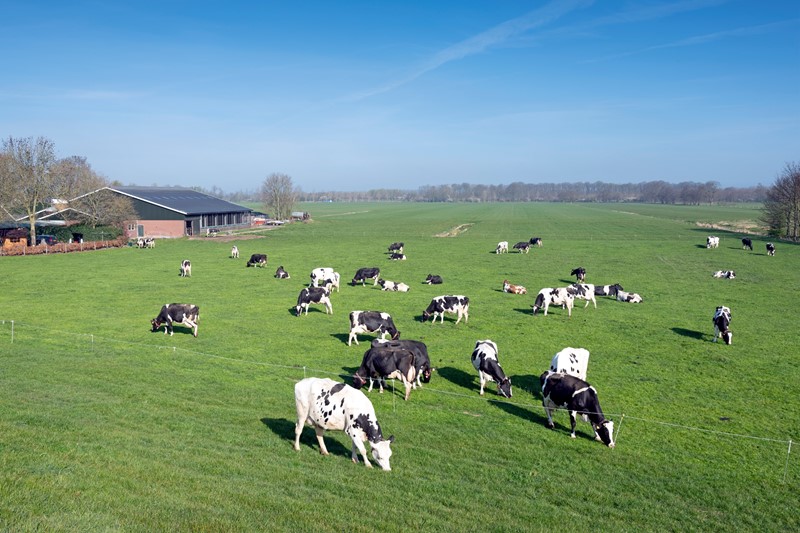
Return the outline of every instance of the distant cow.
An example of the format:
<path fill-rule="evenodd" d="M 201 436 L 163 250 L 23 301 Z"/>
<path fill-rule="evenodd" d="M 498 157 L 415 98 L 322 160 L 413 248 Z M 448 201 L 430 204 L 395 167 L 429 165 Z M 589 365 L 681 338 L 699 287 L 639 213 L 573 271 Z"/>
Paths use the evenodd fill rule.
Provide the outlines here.
<path fill-rule="evenodd" d="M 547 371 L 540 376 L 542 388 L 543 404 L 548 420 L 546 426 L 551 429 L 555 428 L 552 418 L 552 410 L 559 408 L 563 408 L 569 411 L 571 427 L 571 438 L 575 438 L 576 415 L 581 414 L 583 419 L 592 425 L 595 439 L 602 442 L 611 448 L 615 447 L 613 431 L 613 421 L 606 420 L 599 403 L 596 390 L 585 381 L 570 375 Z"/>
<path fill-rule="evenodd" d="M 508 293 L 517 294 L 527 294 L 527 290 L 524 286 L 511 284 L 508 280 L 503 280 L 503 291 Z"/>
<path fill-rule="evenodd" d="M 735 272 L 731 270 L 728 270 L 724 271 L 717 271 L 712 274 L 712 277 L 716 278 L 735 279 Z"/>
<path fill-rule="evenodd" d="M 392 253 L 389 258 L 391 260 L 406 260 L 406 256 L 404 254 L 400 253 Z"/>
<path fill-rule="evenodd" d="M 395 339 L 399 338 L 400 333 L 395 326 L 392 318 L 388 313 L 373 311 L 352 311 L 349 316 L 350 322 L 350 328 L 348 342 L 349 347 L 354 339 L 357 345 L 359 344 L 357 335 L 365 333 L 378 333 L 382 339 L 388 335 L 391 339 Z"/>
<path fill-rule="evenodd" d="M 183 277 L 191 277 L 191 262 L 187 259 L 186 259 L 181 262 L 180 271 L 180 276 Z"/>
<path fill-rule="evenodd" d="M 151 237 L 147 237 L 149 238 L 138 238 L 137 241 L 137 247 L 140 248 L 154 248 L 155 246 L 155 239 Z"/>
<path fill-rule="evenodd" d="M 323 287 L 305 287 L 300 292 L 297 299 L 296 312 L 298 317 L 304 309 L 307 316 L 308 312 L 308 309 L 311 304 L 320 304 L 325 306 L 326 314 L 332 314 L 332 305 L 329 297 L 331 292 Z"/>
<path fill-rule="evenodd" d="M 632 293 L 619 290 L 616 299 L 621 302 L 634 303 L 642 303 L 643 301 L 642 297 L 636 293 Z"/>
<path fill-rule="evenodd" d="M 438 275 L 429 274 L 426 278 L 425 283 L 430 284 L 428 285 L 435 284 L 442 284 L 443 282 L 442 278 Z"/>
<path fill-rule="evenodd" d="M 588 307 L 590 302 L 594 304 L 594 308 L 596 308 L 595 287 L 593 284 L 580 283 L 576 283 L 566 287 L 567 291 L 571 293 L 575 299 L 582 299 L 587 301 L 584 308 Z"/>
<path fill-rule="evenodd" d="M 457 314 L 456 324 L 459 323 L 462 317 L 468 322 L 469 298 L 462 295 L 441 295 L 433 298 L 426 309 L 423 313 L 422 318 L 423 322 L 432 317 L 432 323 L 435 323 L 437 317 L 441 317 L 439 322 L 443 323 L 445 312 Z"/>
<path fill-rule="evenodd" d="M 356 273 L 352 280 L 352 285 L 356 285 L 360 281 L 364 287 L 366 279 L 374 279 L 373 286 L 377 285 L 377 281 L 380 273 L 380 269 L 376 267 L 369 268 L 368 266 L 364 268 L 359 268 Z"/>
<path fill-rule="evenodd" d="M 395 282 L 383 279 L 379 279 L 378 283 L 384 291 L 407 292 L 410 290 L 410 286 L 404 283 L 400 282 Z"/>
<path fill-rule="evenodd" d="M 729 328 L 731 320 L 731 313 L 730 308 L 723 306 L 718 306 L 713 317 L 714 331 L 714 335 L 713 342 L 717 342 L 717 338 L 721 336 L 726 345 L 732 344 L 732 333 Z"/>
<path fill-rule="evenodd" d="M 285 271 L 283 265 L 279 266 L 275 273 L 275 278 L 282 279 L 290 279 L 290 277 L 289 273 Z"/>
<path fill-rule="evenodd" d="M 151 320 L 152 330 L 154 332 L 158 331 L 159 327 L 164 324 L 164 334 L 173 335 L 173 324 L 181 324 L 186 326 L 192 328 L 193 336 L 197 337 L 198 331 L 199 309 L 196 305 L 173 303 L 162 306 L 160 312 L 157 317 Z"/>
<path fill-rule="evenodd" d="M 511 398 L 512 394 L 511 379 L 506 376 L 498 360 L 498 349 L 496 343 L 488 339 L 476 341 L 475 347 L 471 356 L 471 360 L 474 367 L 479 372 L 480 388 L 479 394 L 484 396 L 484 388 L 487 381 L 492 381 L 497 383 L 498 393 L 507 398 Z"/>
<path fill-rule="evenodd" d="M 616 297 L 617 293 L 624 288 L 619 284 L 615 284 L 613 285 L 608 285 L 598 286 L 600 285 L 595 286 L 595 296 L 612 296 Z"/>
<path fill-rule="evenodd" d="M 246 263 L 246 267 L 265 267 L 267 263 L 267 254 L 252 254 L 250 258 Z"/>
<path fill-rule="evenodd" d="M 501 241 L 497 244 L 495 252 L 497 254 L 505 253 L 508 253 L 508 242 L 506 241 Z"/>
<path fill-rule="evenodd" d="M 422 341 L 403 339 L 389 340 L 378 338 L 372 340 L 371 346 L 381 345 L 385 345 L 389 347 L 402 349 L 410 351 L 414 357 L 414 363 L 416 376 L 416 380 L 412 383 L 412 388 L 422 387 L 422 383 L 429 383 L 432 375 L 432 369 L 426 345 Z"/>
<path fill-rule="evenodd" d="M 354 463 L 358 462 L 357 450 L 360 453 L 367 467 L 372 467 L 367 457 L 364 441 L 369 441 L 373 458 L 383 470 L 390 471 L 391 444 L 394 440 L 394 436 L 384 439 L 371 402 L 363 393 L 343 383 L 339 383 L 327 378 L 306 378 L 295 384 L 295 396 L 297 416 L 294 449 L 300 450 L 299 440 L 305 423 L 314 427 L 322 455 L 329 455 L 323 439 L 324 430 L 343 430 L 352 440 L 351 458 Z"/>
<path fill-rule="evenodd" d="M 404 244 L 403 242 L 395 242 L 391 244 L 390 244 L 387 250 L 391 253 L 401 253 L 403 252 Z"/>
<path fill-rule="evenodd" d="M 533 246 L 542 247 L 543 243 L 542 238 L 538 237 L 532 237 L 529 242 Z"/>
<path fill-rule="evenodd" d="M 570 275 L 572 275 L 576 276 L 576 279 L 578 283 L 582 283 L 585 281 L 586 271 L 584 267 L 577 267 L 571 271 Z"/>
<path fill-rule="evenodd" d="M 400 379 L 405 389 L 404 399 L 408 400 L 411 390 L 416 379 L 415 355 L 413 351 L 398 345 L 375 343 L 365 353 L 360 366 L 353 377 L 355 387 L 360 389 L 369 381 L 368 393 L 372 391 L 373 379 L 377 379 L 379 384 L 379 392 L 383 393 L 383 379 L 390 378 Z"/>
<path fill-rule="evenodd" d="M 768 257 L 769 256 L 774 256 L 775 254 L 775 247 L 773 243 L 766 243 L 766 248 Z"/>
<path fill-rule="evenodd" d="M 742 245 L 743 249 L 749 249 L 751 252 L 753 249 L 752 240 L 749 238 L 742 238 Z"/>
<path fill-rule="evenodd" d="M 713 236 L 708 236 L 706 245 L 707 249 L 714 248 L 718 248 L 719 244 L 719 237 Z"/>
<path fill-rule="evenodd" d="M 549 305 L 558 305 L 566 307 L 568 311 L 568 316 L 571 316 L 571 312 L 574 305 L 574 296 L 568 292 L 566 288 L 544 288 L 539 291 L 532 307 L 534 316 L 542 308 L 546 317 Z"/>
<path fill-rule="evenodd" d="M 239 255 L 239 250 L 237 246 L 235 245 L 233 245 L 231 250 L 231 254 L 230 257 L 233 258 L 238 259 L 240 254 Z"/>
<path fill-rule="evenodd" d="M 519 251 L 519 253 L 528 253 L 530 248 L 530 243 L 526 241 L 521 241 L 519 242 L 518 242 L 513 245 L 513 249 L 515 249 Z"/>
<path fill-rule="evenodd" d="M 583 348 L 576 348 L 568 347 L 555 354 L 551 362 L 550 371 L 570 375 L 577 378 L 585 380 L 587 376 L 587 371 L 590 352 Z"/>

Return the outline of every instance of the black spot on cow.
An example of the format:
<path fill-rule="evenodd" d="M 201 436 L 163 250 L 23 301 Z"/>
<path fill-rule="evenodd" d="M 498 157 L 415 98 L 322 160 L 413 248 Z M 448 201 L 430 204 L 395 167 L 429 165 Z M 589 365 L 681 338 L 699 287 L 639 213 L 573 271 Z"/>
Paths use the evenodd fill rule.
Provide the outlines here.
<path fill-rule="evenodd" d="M 338 383 L 332 387 L 330 391 L 331 394 L 336 394 L 340 392 L 345 386 L 345 384 L 343 383 Z"/>

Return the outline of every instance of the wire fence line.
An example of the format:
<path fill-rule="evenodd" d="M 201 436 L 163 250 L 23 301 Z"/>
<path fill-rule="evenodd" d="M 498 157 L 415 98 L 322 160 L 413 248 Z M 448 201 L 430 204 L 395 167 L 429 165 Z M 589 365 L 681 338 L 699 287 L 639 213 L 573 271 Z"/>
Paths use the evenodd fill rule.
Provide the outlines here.
<path fill-rule="evenodd" d="M 122 340 L 111 337 L 98 336 L 93 334 L 62 331 L 8 319 L 0 319 L 0 326 L 9 327 L 10 343 L 19 342 L 15 337 L 15 327 L 45 332 L 49 335 L 69 336 L 88 340 L 94 349 L 95 341 L 120 344 L 135 347 L 162 350 L 170 350 L 174 353 L 182 352 L 191 355 L 238 364 L 258 366 L 302 372 L 303 378 L 320 375 L 337 377 L 343 380 L 351 376 L 349 374 L 311 367 L 306 365 L 294 365 L 282 364 L 230 357 L 180 347 L 159 345 Z M 732 438 L 777 443 L 787 445 L 783 479 L 784 483 L 788 475 L 789 459 L 793 442 L 792 439 L 780 439 L 721 431 L 633 416 L 623 413 L 605 413 L 606 416 L 620 418 L 614 441 L 618 442 L 622 424 L 625 419 L 661 426 L 699 432 L 724 438 Z M 513 402 L 506 399 L 495 398 L 489 399 L 479 396 L 440 389 L 426 385 L 425 390 L 433 393 L 475 401 L 504 403 L 522 409 L 546 411 L 542 404 L 532 404 L 524 402 Z M 391 383 L 393 410 L 396 410 L 395 397 L 395 379 L 390 379 Z M 594 414 L 590 412 L 577 411 L 579 415 Z"/>

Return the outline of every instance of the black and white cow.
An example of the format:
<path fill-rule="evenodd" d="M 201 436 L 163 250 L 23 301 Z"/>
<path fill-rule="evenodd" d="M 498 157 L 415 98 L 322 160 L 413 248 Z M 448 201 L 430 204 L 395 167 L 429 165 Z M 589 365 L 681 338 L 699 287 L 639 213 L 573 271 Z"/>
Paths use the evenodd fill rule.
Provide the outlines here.
<path fill-rule="evenodd" d="M 578 348 L 566 347 L 555 355 L 551 361 L 550 371 L 570 375 L 577 378 L 585 380 L 587 376 L 588 363 L 590 355 L 589 351 L 583 348 Z"/>
<path fill-rule="evenodd" d="M 516 243 L 515 243 L 512 248 L 518 250 L 520 254 L 521 253 L 528 253 L 530 249 L 530 243 L 526 241 L 521 241 Z"/>
<path fill-rule="evenodd" d="M 400 253 L 392 253 L 389 258 L 391 260 L 406 260 L 406 256 L 404 254 Z"/>
<path fill-rule="evenodd" d="M 543 243 L 542 238 L 538 237 L 533 237 L 529 240 L 530 244 L 534 246 L 541 247 L 543 246 Z"/>
<path fill-rule="evenodd" d="M 140 248 L 154 248 L 155 246 L 155 239 L 151 237 L 147 237 L 149 238 L 138 238 L 137 241 L 137 247 Z"/>
<path fill-rule="evenodd" d="M 183 277 L 191 277 L 191 262 L 187 259 L 186 259 L 181 262 L 180 271 L 180 276 Z"/>
<path fill-rule="evenodd" d="M 462 295 L 441 295 L 433 298 L 428 306 L 422 315 L 423 323 L 431 317 L 434 324 L 438 316 L 440 318 L 440 323 L 443 323 L 445 313 L 452 313 L 457 314 L 456 324 L 459 323 L 462 317 L 468 322 L 469 298 Z"/>
<path fill-rule="evenodd" d="M 719 237 L 713 236 L 708 236 L 706 245 L 707 249 L 714 248 L 718 248 L 719 244 Z"/>
<path fill-rule="evenodd" d="M 751 252 L 753 249 L 752 240 L 749 238 L 742 238 L 742 245 L 743 249 L 749 249 Z"/>
<path fill-rule="evenodd" d="M 231 254 L 230 257 L 233 258 L 238 259 L 240 254 L 239 255 L 239 250 L 237 246 L 235 245 L 233 245 L 231 250 Z"/>
<path fill-rule="evenodd" d="M 508 241 L 499 241 L 496 247 L 495 253 L 498 254 L 504 253 L 508 253 Z"/>
<path fill-rule="evenodd" d="M 352 280 L 352 285 L 356 285 L 360 281 L 364 287 L 366 279 L 373 279 L 374 281 L 373 286 L 376 285 L 380 274 L 380 269 L 376 267 L 366 267 L 358 269 Z"/>
<path fill-rule="evenodd" d="M 252 254 L 250 258 L 246 263 L 246 267 L 265 267 L 267 263 L 267 254 Z"/>
<path fill-rule="evenodd" d="M 319 267 L 314 269 L 313 269 L 310 275 L 311 280 L 310 285 L 312 287 L 322 286 L 327 288 L 331 293 L 333 288 L 336 288 L 338 294 L 340 287 L 340 274 L 330 267 Z"/>
<path fill-rule="evenodd" d="M 442 284 L 443 282 L 442 277 L 438 275 L 429 274 L 426 278 L 425 283 L 426 283 L 430 285 L 435 284 Z"/>
<path fill-rule="evenodd" d="M 712 274 L 712 277 L 717 278 L 731 279 L 735 279 L 735 272 L 731 270 L 727 270 L 725 271 L 717 271 Z"/>
<path fill-rule="evenodd" d="M 624 290 L 620 284 L 615 284 L 613 285 L 605 285 L 601 286 L 599 285 L 595 286 L 595 296 L 616 296 L 619 291 Z"/>
<path fill-rule="evenodd" d="M 369 381 L 368 393 L 372 391 L 373 379 L 377 379 L 379 386 L 379 392 L 383 393 L 383 379 L 390 378 L 400 379 L 405 389 L 404 399 L 408 401 L 416 376 L 416 369 L 414 352 L 398 345 L 376 343 L 365 352 L 362 362 L 353 377 L 355 388 L 360 389 Z"/>
<path fill-rule="evenodd" d="M 775 247 L 773 243 L 766 243 L 766 248 L 768 257 L 769 256 L 774 256 L 775 254 Z"/>
<path fill-rule="evenodd" d="M 577 267 L 571 271 L 570 275 L 572 275 L 576 276 L 576 279 L 578 283 L 582 283 L 585 281 L 586 271 L 584 267 Z"/>
<path fill-rule="evenodd" d="M 616 299 L 621 302 L 634 303 L 642 303 L 643 301 L 642 297 L 637 293 L 633 293 L 620 290 L 617 293 Z"/>
<path fill-rule="evenodd" d="M 581 299 L 586 300 L 585 308 L 588 306 L 591 301 L 596 309 L 595 286 L 592 284 L 576 283 L 566 287 L 567 291 L 571 293 L 575 299 Z"/>
<path fill-rule="evenodd" d="M 157 317 L 151 320 L 152 332 L 156 332 L 162 324 L 164 327 L 164 333 L 173 336 L 173 324 L 181 324 L 186 326 L 192 328 L 193 336 L 197 337 L 198 331 L 199 309 L 196 305 L 173 303 L 171 304 L 165 304 L 161 309 Z"/>
<path fill-rule="evenodd" d="M 296 312 L 298 317 L 304 309 L 307 316 L 308 312 L 308 309 L 311 304 L 320 304 L 325 306 L 326 314 L 332 314 L 332 305 L 330 299 L 330 294 L 329 290 L 323 287 L 305 287 L 300 292 L 297 299 Z"/>
<path fill-rule="evenodd" d="M 571 438 L 575 438 L 576 416 L 581 413 L 582 418 L 592 425 L 595 439 L 604 443 L 609 447 L 614 448 L 613 422 L 604 418 L 595 388 L 585 381 L 570 375 L 550 371 L 546 371 L 540 377 L 542 388 L 543 404 L 548 420 L 546 426 L 553 430 L 555 426 L 552 419 L 552 410 L 559 408 L 564 408 L 569 412 L 571 427 Z"/>
<path fill-rule="evenodd" d="M 289 273 L 285 271 L 283 265 L 279 266 L 275 273 L 275 278 L 282 279 L 290 279 L 290 277 Z"/>
<path fill-rule="evenodd" d="M 731 313 L 730 308 L 723 306 L 718 306 L 715 311 L 713 318 L 714 330 L 714 335 L 713 342 L 716 342 L 718 337 L 722 337 L 723 341 L 728 345 L 732 344 L 732 333 L 729 328 L 731 320 Z"/>
<path fill-rule="evenodd" d="M 512 394 L 511 379 L 506 376 L 498 360 L 498 349 L 496 343 L 488 339 L 476 341 L 475 347 L 471 355 L 471 361 L 474 367 L 479 372 L 480 388 L 479 394 L 484 396 L 484 388 L 487 381 L 492 381 L 497 383 L 498 393 L 507 398 L 511 398 Z"/>
<path fill-rule="evenodd" d="M 391 281 L 389 280 L 379 279 L 378 283 L 384 291 L 407 292 L 410 290 L 410 286 L 404 283 Z"/>
<path fill-rule="evenodd" d="M 433 369 L 431 365 L 427 347 L 422 341 L 404 339 L 390 340 L 376 338 L 371 341 L 372 348 L 378 345 L 383 345 L 408 350 L 414 355 L 414 363 L 416 376 L 416 380 L 412 383 L 412 388 L 422 387 L 422 383 L 429 383 L 431 378 Z"/>
<path fill-rule="evenodd" d="M 559 305 L 567 308 L 570 318 L 574 303 L 574 296 L 565 288 L 544 288 L 539 291 L 532 307 L 534 316 L 541 308 L 546 316 L 550 305 Z"/>
<path fill-rule="evenodd" d="M 401 253 L 403 252 L 404 244 L 403 242 L 395 242 L 391 244 L 390 244 L 388 248 L 389 253 Z"/>
<path fill-rule="evenodd" d="M 392 318 L 388 313 L 375 311 L 352 311 L 349 316 L 350 322 L 350 329 L 348 343 L 349 347 L 354 339 L 356 344 L 359 345 L 357 335 L 365 333 L 378 333 L 382 339 L 388 336 L 392 339 L 398 339 L 400 334 L 395 325 Z"/>
<path fill-rule="evenodd" d="M 322 455 L 329 455 L 322 436 L 326 430 L 343 430 L 352 440 L 351 458 L 354 463 L 358 462 L 357 450 L 367 467 L 373 467 L 367 457 L 364 441 L 370 442 L 373 458 L 383 470 L 390 471 L 391 444 L 394 440 L 394 435 L 384 440 L 373 406 L 364 393 L 349 386 L 326 378 L 306 378 L 295 384 L 295 395 L 297 418 L 295 433 L 294 450 L 300 450 L 299 440 L 303 429 L 306 424 L 314 427 Z"/>

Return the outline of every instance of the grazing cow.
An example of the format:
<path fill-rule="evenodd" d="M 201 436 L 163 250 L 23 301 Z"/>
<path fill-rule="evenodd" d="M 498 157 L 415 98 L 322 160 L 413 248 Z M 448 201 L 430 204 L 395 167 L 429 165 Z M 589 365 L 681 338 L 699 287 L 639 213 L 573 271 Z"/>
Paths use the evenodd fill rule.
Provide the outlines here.
<path fill-rule="evenodd" d="M 551 429 L 555 427 L 552 418 L 552 410 L 559 408 L 566 408 L 569 412 L 571 427 L 571 438 L 575 438 L 576 415 L 581 414 L 583 419 L 592 425 L 595 439 L 604 443 L 609 447 L 614 448 L 615 444 L 613 437 L 613 421 L 605 419 L 600 406 L 596 390 L 585 381 L 570 375 L 550 371 L 546 371 L 540 377 L 542 388 L 543 404 L 548 420 L 546 426 Z"/>
<path fill-rule="evenodd" d="M 339 293 L 340 285 L 340 274 L 336 272 L 330 267 L 320 267 L 313 270 L 310 275 L 311 281 L 310 286 L 312 287 L 325 286 L 330 292 L 334 287 Z"/>
<path fill-rule="evenodd" d="M 183 277 L 191 277 L 191 265 L 190 260 L 186 259 L 181 262 L 180 271 L 180 276 Z"/>
<path fill-rule="evenodd" d="M 173 336 L 173 324 L 181 324 L 186 326 L 192 328 L 193 336 L 197 337 L 198 331 L 199 309 L 196 305 L 172 303 L 173 304 L 165 304 L 161 309 L 157 317 L 151 320 L 152 332 L 156 332 L 162 324 L 164 327 L 164 333 Z"/>
<path fill-rule="evenodd" d="M 389 253 L 401 253 L 403 252 L 404 244 L 403 242 L 395 242 L 390 245 L 389 245 L 388 249 Z"/>
<path fill-rule="evenodd" d="M 400 282 L 395 282 L 383 279 L 379 279 L 378 283 L 384 291 L 407 292 L 410 290 L 410 286 L 404 283 Z"/>
<path fill-rule="evenodd" d="M 732 344 L 732 333 L 729 328 L 731 320 L 731 313 L 730 308 L 723 306 L 718 306 L 713 317 L 714 330 L 714 335 L 713 342 L 717 342 L 717 338 L 721 336 L 726 345 Z"/>
<path fill-rule="evenodd" d="M 372 466 L 367 457 L 364 441 L 369 441 L 373 458 L 383 470 L 390 471 L 391 444 L 394 440 L 394 436 L 384 439 L 371 402 L 363 393 L 343 383 L 339 383 L 327 378 L 306 378 L 295 384 L 295 396 L 297 415 L 294 449 L 300 450 L 299 440 L 305 423 L 314 427 L 322 455 L 329 455 L 323 439 L 324 430 L 343 430 L 352 440 L 351 458 L 354 463 L 358 462 L 357 450 L 368 468 Z"/>
<path fill-rule="evenodd" d="M 571 318 L 571 312 L 574 305 L 574 296 L 565 288 L 542 288 L 539 292 L 532 307 L 534 316 L 542 308 L 546 317 L 549 305 L 557 305 L 566 306 L 569 315 Z"/>
<path fill-rule="evenodd" d="M 512 248 L 515 249 L 519 250 L 519 253 L 528 253 L 530 249 L 530 243 L 526 241 L 521 241 L 514 244 Z"/>
<path fill-rule="evenodd" d="M 275 277 L 279 279 L 290 279 L 290 277 L 289 273 L 285 271 L 283 265 L 279 266 L 275 273 Z"/>
<path fill-rule="evenodd" d="M 373 378 L 377 378 L 379 385 L 379 392 L 383 393 L 383 380 L 387 378 L 396 378 L 401 380 L 405 389 L 404 399 L 408 400 L 416 377 L 415 356 L 414 352 L 399 345 L 375 343 L 365 353 L 360 366 L 353 377 L 355 388 L 360 389 L 369 381 L 368 393 L 372 391 Z"/>
<path fill-rule="evenodd" d="M 627 292 L 621 290 L 617 292 L 616 299 L 621 302 L 636 303 L 642 303 L 643 299 L 639 294 Z"/>
<path fill-rule="evenodd" d="M 337 272 L 333 272 L 328 276 L 324 277 L 320 282 L 320 286 L 323 286 L 328 289 L 331 293 L 333 288 L 336 288 L 337 294 L 340 290 L 340 274 Z"/>
<path fill-rule="evenodd" d="M 492 381 L 497 383 L 498 393 L 507 398 L 511 398 L 512 394 L 511 379 L 505 375 L 497 357 L 498 353 L 498 349 L 495 342 L 488 340 L 478 340 L 472 353 L 471 360 L 474 367 L 478 372 L 480 381 L 480 389 L 479 394 L 484 396 L 484 388 L 487 381 Z"/>
<path fill-rule="evenodd" d="M 706 245 L 707 249 L 714 248 L 718 248 L 719 244 L 719 237 L 712 236 L 708 236 Z"/>
<path fill-rule="evenodd" d="M 534 237 L 529 240 L 530 244 L 534 246 L 541 247 L 543 246 L 543 243 L 542 238 L 538 237 Z"/>
<path fill-rule="evenodd" d="M 717 271 L 712 274 L 712 277 L 716 278 L 735 279 L 735 272 L 731 270 L 728 270 L 724 271 Z"/>
<path fill-rule="evenodd" d="M 590 352 L 583 348 L 576 348 L 568 347 L 555 354 L 551 362 L 550 371 L 569 375 L 584 380 L 586 380 L 588 363 Z"/>
<path fill-rule="evenodd" d="M 576 276 L 576 279 L 578 283 L 582 283 L 585 281 L 586 271 L 584 267 L 580 267 L 573 269 L 570 274 Z"/>
<path fill-rule="evenodd" d="M 775 254 L 775 247 L 773 243 L 766 243 L 766 248 L 768 257 L 769 256 L 774 256 Z"/>
<path fill-rule="evenodd" d="M 425 283 L 430 284 L 428 285 L 435 284 L 442 284 L 443 282 L 442 278 L 438 275 L 429 274 L 426 278 Z"/>
<path fill-rule="evenodd" d="M 366 279 L 374 279 L 373 286 L 377 285 L 377 281 L 380 273 L 380 269 L 376 267 L 369 268 L 368 266 L 363 268 L 359 268 L 356 273 L 352 280 L 352 285 L 356 285 L 360 281 L 364 287 Z"/>
<path fill-rule="evenodd" d="M 422 320 L 423 322 L 432 317 L 432 323 L 435 323 L 437 317 L 441 317 L 440 322 L 443 323 L 444 319 L 444 314 L 447 312 L 457 314 L 456 325 L 460 322 L 461 318 L 464 317 L 465 323 L 468 322 L 469 298 L 461 295 L 441 295 L 433 298 L 424 312 L 423 310 Z"/>
<path fill-rule="evenodd" d="M 524 286 L 511 284 L 508 280 L 503 280 L 503 291 L 508 293 L 519 294 L 527 294 L 527 290 Z"/>
<path fill-rule="evenodd" d="M 622 286 L 618 284 L 611 285 L 595 286 L 595 296 L 612 296 L 616 297 L 618 291 L 623 290 Z"/>
<path fill-rule="evenodd" d="M 406 260 L 406 256 L 404 254 L 400 253 L 392 253 L 389 258 L 391 260 Z"/>
<path fill-rule="evenodd" d="M 753 249 L 752 240 L 749 238 L 742 238 L 742 245 L 743 249 L 749 249 L 751 252 Z"/>
<path fill-rule="evenodd" d="M 349 347 L 354 339 L 358 346 L 357 335 L 365 333 L 379 333 L 381 338 L 385 338 L 387 335 L 393 340 L 399 338 L 400 333 L 395 326 L 392 318 L 388 313 L 373 311 L 352 311 L 349 316 L 350 322 L 350 329 L 348 343 Z"/>
<path fill-rule="evenodd" d="M 497 244 L 495 252 L 497 254 L 505 253 L 508 253 L 508 242 L 506 241 L 501 241 Z"/>
<path fill-rule="evenodd" d="M 155 239 L 150 237 L 146 238 L 138 238 L 137 241 L 137 247 L 140 248 L 154 248 L 155 246 Z"/>
<path fill-rule="evenodd" d="M 386 345 L 390 347 L 404 349 L 410 351 L 414 356 L 414 363 L 416 376 L 416 380 L 412 383 L 412 388 L 422 387 L 422 383 L 429 383 L 431 378 L 433 369 L 431 368 L 430 359 L 428 354 L 427 347 L 423 342 L 415 340 L 400 339 L 394 340 L 388 340 L 380 338 L 372 339 L 372 347 L 379 345 Z"/>
<path fill-rule="evenodd" d="M 237 246 L 235 245 L 233 245 L 231 250 L 231 254 L 230 257 L 233 258 L 238 259 L 239 257 L 239 250 Z"/>
<path fill-rule="evenodd" d="M 330 291 L 323 287 L 306 287 L 301 290 L 298 296 L 296 308 L 296 313 L 298 317 L 304 308 L 306 316 L 308 313 L 308 309 L 311 304 L 321 304 L 325 306 L 326 314 L 332 314 L 332 305 L 330 299 Z"/>
<path fill-rule="evenodd" d="M 250 258 L 246 263 L 246 267 L 265 267 L 267 263 L 267 254 L 252 254 Z"/>
<path fill-rule="evenodd" d="M 587 307 L 591 301 L 596 309 L 595 286 L 592 284 L 576 283 L 566 287 L 567 291 L 571 293 L 575 299 L 582 299 L 586 300 L 585 308 Z"/>

